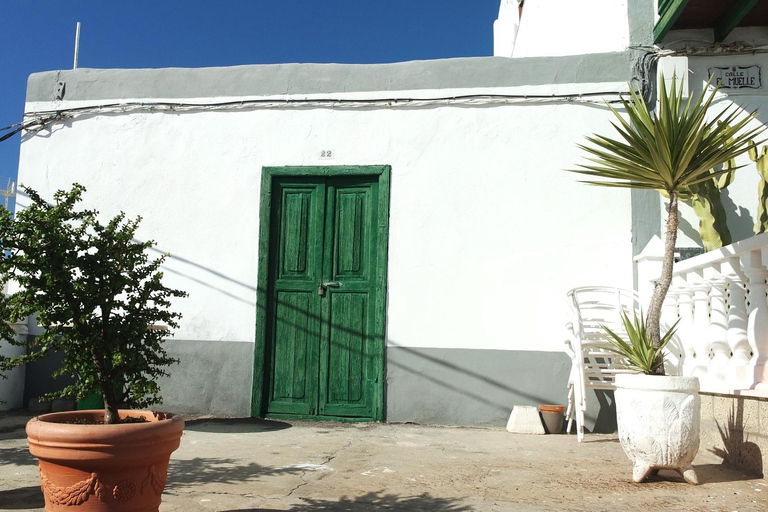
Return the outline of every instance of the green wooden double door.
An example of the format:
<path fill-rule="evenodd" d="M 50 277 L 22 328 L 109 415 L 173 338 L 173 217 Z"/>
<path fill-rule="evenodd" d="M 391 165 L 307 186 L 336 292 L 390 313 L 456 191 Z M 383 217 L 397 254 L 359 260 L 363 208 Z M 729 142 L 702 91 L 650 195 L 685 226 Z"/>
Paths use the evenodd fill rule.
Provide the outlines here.
<path fill-rule="evenodd" d="M 269 229 L 269 280 L 267 290 L 265 346 L 265 385 L 262 392 L 266 399 L 262 406 L 268 416 L 321 417 L 379 420 L 383 413 L 383 318 L 385 295 L 386 239 L 386 209 L 386 201 L 381 200 L 381 175 L 358 174 L 366 170 L 357 167 L 352 174 L 308 176 L 282 175 L 277 168 L 272 175 Z"/>

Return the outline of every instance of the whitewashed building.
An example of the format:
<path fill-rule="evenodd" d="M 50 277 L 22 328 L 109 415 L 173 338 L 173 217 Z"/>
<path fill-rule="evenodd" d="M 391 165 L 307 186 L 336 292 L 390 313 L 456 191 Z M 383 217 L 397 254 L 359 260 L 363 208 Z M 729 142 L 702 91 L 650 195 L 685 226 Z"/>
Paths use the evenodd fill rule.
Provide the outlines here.
<path fill-rule="evenodd" d="M 665 10 L 682 3 L 646 0 L 529 1 L 503 0 L 494 28 L 495 56 L 367 65 L 290 64 L 194 69 L 83 69 L 37 73 L 29 78 L 25 117 L 41 122 L 23 136 L 18 180 L 47 196 L 76 182 L 87 186 L 86 203 L 107 218 L 121 211 L 144 218 L 139 234 L 172 255 L 164 267 L 167 284 L 190 292 L 173 306 L 183 314 L 182 326 L 168 343 L 170 353 L 181 360 L 161 386 L 167 409 L 178 412 L 244 416 L 338 418 L 450 424 L 501 425 L 514 405 L 565 403 L 570 360 L 563 352 L 566 290 L 581 285 L 638 286 L 634 258 L 662 228 L 663 203 L 658 193 L 588 187 L 569 172 L 583 157 L 576 145 L 592 132 L 610 133 L 613 113 L 605 106 L 635 86 L 654 99 L 658 68 L 687 75 L 691 90 L 701 90 L 711 67 L 766 67 L 764 28 L 734 28 L 719 45 L 712 34 L 735 20 L 721 13 L 691 32 L 683 22 L 700 1 L 691 0 L 673 21 Z M 758 176 L 747 157 L 728 193 L 734 215 L 729 219 L 736 241 L 750 236 Z M 733 99 L 753 109 L 765 106 L 765 85 L 756 88 L 722 89 L 720 105 Z M 611 425 L 612 398 L 600 395 L 590 421 Z M 695 215 L 686 211 L 680 245 L 698 246 Z"/>

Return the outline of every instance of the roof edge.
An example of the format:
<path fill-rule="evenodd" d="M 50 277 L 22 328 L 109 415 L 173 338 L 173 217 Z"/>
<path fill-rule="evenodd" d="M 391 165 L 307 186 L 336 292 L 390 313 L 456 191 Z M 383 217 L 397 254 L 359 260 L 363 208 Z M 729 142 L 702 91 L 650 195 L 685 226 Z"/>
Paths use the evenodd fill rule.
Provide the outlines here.
<path fill-rule="evenodd" d="M 556 57 L 543 57 L 514 59 L 502 57 L 475 57 L 414 61 L 386 64 L 271 64 L 200 68 L 119 69 L 80 69 L 42 72 L 29 75 L 26 102 L 66 100 L 73 101 L 166 98 L 229 97 L 298 94 L 330 94 L 335 93 L 437 89 L 502 87 L 535 85 L 630 81 L 633 77 L 633 68 L 638 51 Z"/>

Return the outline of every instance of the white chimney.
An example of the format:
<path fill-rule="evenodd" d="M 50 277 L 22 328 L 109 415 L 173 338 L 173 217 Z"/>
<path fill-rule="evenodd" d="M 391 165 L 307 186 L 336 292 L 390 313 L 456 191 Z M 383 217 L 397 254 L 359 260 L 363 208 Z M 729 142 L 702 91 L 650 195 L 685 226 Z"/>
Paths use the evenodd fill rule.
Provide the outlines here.
<path fill-rule="evenodd" d="M 512 55 L 519 27 L 520 15 L 520 6 L 524 0 L 501 0 L 499 11 L 498 18 L 494 23 L 494 56 L 512 57 Z"/>

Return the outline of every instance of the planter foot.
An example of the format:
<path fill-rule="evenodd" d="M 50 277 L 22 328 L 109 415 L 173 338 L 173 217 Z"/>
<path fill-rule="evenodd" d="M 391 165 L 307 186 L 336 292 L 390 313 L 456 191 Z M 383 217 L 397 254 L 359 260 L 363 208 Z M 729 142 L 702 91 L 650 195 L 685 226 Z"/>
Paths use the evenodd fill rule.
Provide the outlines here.
<path fill-rule="evenodd" d="M 693 467 L 689 466 L 689 467 L 678 470 L 686 482 L 693 485 L 698 485 L 699 483 L 697 476 Z"/>
<path fill-rule="evenodd" d="M 635 462 L 633 468 L 633 482 L 640 483 L 644 481 L 654 470 L 654 469 L 645 463 Z"/>

